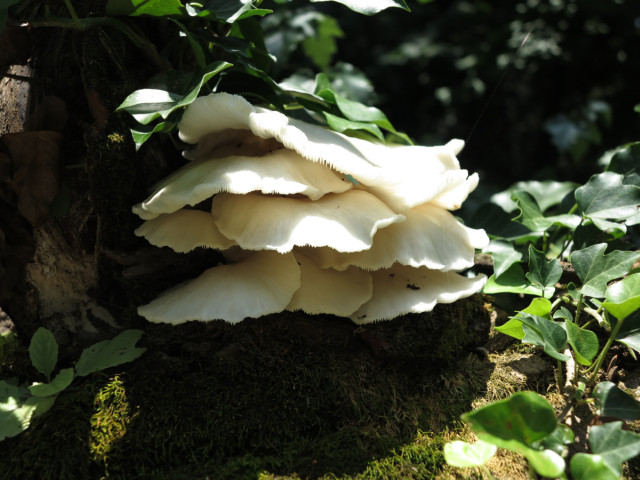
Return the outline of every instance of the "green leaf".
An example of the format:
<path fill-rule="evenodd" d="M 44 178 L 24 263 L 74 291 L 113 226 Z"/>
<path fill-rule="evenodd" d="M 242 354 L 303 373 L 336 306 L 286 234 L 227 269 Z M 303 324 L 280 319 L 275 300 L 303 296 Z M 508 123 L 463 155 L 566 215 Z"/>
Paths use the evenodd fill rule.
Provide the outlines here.
<path fill-rule="evenodd" d="M 577 453 L 571 458 L 570 465 L 571 474 L 574 480 L 619 480 L 620 476 L 606 464 L 602 456 L 583 453 Z"/>
<path fill-rule="evenodd" d="M 198 95 L 204 84 L 220 72 L 232 66 L 230 63 L 220 61 L 208 65 L 205 69 L 196 85 L 185 95 L 178 94 L 163 90 L 157 89 L 144 89 L 138 90 L 129 95 L 115 111 L 119 111 L 123 110 L 129 113 L 140 123 L 145 125 L 160 117 L 166 119 L 172 112 L 193 102 Z"/>
<path fill-rule="evenodd" d="M 542 317 L 548 320 L 552 320 L 550 315 L 552 308 L 552 304 L 548 299 L 544 298 L 536 298 L 531 301 L 530 305 L 520 312 L 518 313 L 524 313 L 537 316 Z"/>
<path fill-rule="evenodd" d="M 13 437 L 21 433 L 28 428 L 32 417 L 37 407 L 33 402 L 29 404 L 23 403 L 16 397 L 7 397 L 0 400 L 0 441 L 6 438 Z"/>
<path fill-rule="evenodd" d="M 613 417 L 621 420 L 632 421 L 636 420 L 640 418 L 640 404 L 630 395 L 619 388 L 612 382 L 607 381 L 596 385 L 593 394 L 598 407 L 597 414 L 604 417 Z"/>
<path fill-rule="evenodd" d="M 306 54 L 321 70 L 325 70 L 329 67 L 333 54 L 337 52 L 336 38 L 344 37 L 344 35 L 336 20 L 329 16 L 318 13 L 318 23 L 315 35 L 305 37 L 303 44 L 303 48 Z"/>
<path fill-rule="evenodd" d="M 516 263 L 510 267 L 498 278 L 493 275 L 488 279 L 483 289 L 483 293 L 489 294 L 498 293 L 508 293 L 527 294 L 539 296 L 541 292 L 540 288 L 532 286 L 526 278 L 522 267 Z M 544 290 L 544 296 L 549 297 L 553 296 L 554 288 L 549 288 Z"/>
<path fill-rule="evenodd" d="M 174 122 L 166 121 L 164 122 L 160 122 L 154 125 L 141 125 L 130 129 L 135 145 L 137 151 L 154 133 L 164 133 L 169 132 L 174 129 L 177 124 Z"/>
<path fill-rule="evenodd" d="M 522 339 L 522 343 L 529 343 L 543 348 L 545 352 L 553 358 L 560 361 L 568 361 L 570 357 L 560 352 L 566 347 L 567 341 L 567 334 L 562 326 L 555 322 L 542 317 L 522 312 L 514 319 L 522 322 L 524 335 Z"/>
<path fill-rule="evenodd" d="M 513 221 L 510 214 L 497 205 L 492 203 L 488 203 L 482 205 L 478 211 L 482 211 L 482 215 L 477 215 L 468 220 L 468 226 L 472 228 L 483 228 L 491 238 L 501 238 L 510 241 L 522 239 L 530 239 L 534 240 L 542 235 L 541 234 L 533 233 L 523 225 Z"/>
<path fill-rule="evenodd" d="M 357 131 L 358 130 L 363 130 L 372 134 L 377 138 L 384 141 L 384 137 L 377 125 L 370 123 L 353 121 L 342 118 L 324 111 L 323 114 L 328 125 L 334 131 L 342 133 L 351 130 Z"/>
<path fill-rule="evenodd" d="M 519 191 L 513 193 L 512 197 L 515 202 L 517 207 L 520 211 L 519 215 L 512 220 L 522 224 L 534 232 L 543 232 L 554 225 L 559 225 L 564 226 L 573 230 L 580 224 L 580 217 L 576 215 L 566 214 L 545 217 L 534 197 L 530 193 Z"/>
<path fill-rule="evenodd" d="M 387 8 L 400 8 L 407 11 L 411 11 L 404 0 L 310 0 L 312 3 L 329 1 L 333 1 L 344 5 L 356 12 L 367 15 L 373 15 Z"/>
<path fill-rule="evenodd" d="M 494 455 L 497 450 L 495 445 L 479 440 L 472 444 L 462 441 L 456 441 L 445 444 L 444 449 L 444 454 L 445 460 L 449 465 L 460 468 L 481 466 Z"/>
<path fill-rule="evenodd" d="M 617 341 L 640 353 L 640 313 L 636 312 L 636 313 L 625 319 L 616 336 L 616 341 Z"/>
<path fill-rule="evenodd" d="M 127 15 L 132 16 L 147 15 L 160 17 L 162 16 L 181 15 L 185 12 L 182 3 L 178 0 L 108 0 L 105 9 L 107 14 L 111 16 Z"/>
<path fill-rule="evenodd" d="M 37 370 L 45 376 L 49 378 L 56 365 L 58 357 L 58 345 L 52 333 L 44 327 L 40 327 L 32 337 L 29 349 L 30 358 L 32 363 Z"/>
<path fill-rule="evenodd" d="M 494 274 L 497 279 L 510 268 L 514 264 L 522 260 L 523 254 L 515 249 L 512 243 L 498 240 L 491 240 L 488 246 L 483 249 L 483 252 L 491 254 L 494 265 Z"/>
<path fill-rule="evenodd" d="M 540 444 L 545 449 L 551 450 L 563 457 L 567 457 L 568 451 L 567 445 L 573 444 L 575 436 L 571 428 L 566 425 L 558 424 L 552 434 L 541 440 Z"/>
<path fill-rule="evenodd" d="M 135 348 L 135 344 L 139 340 L 143 333 L 141 330 L 125 330 L 113 339 L 100 342 L 84 350 L 76 365 L 75 369 L 78 376 L 85 376 L 91 373 L 132 361 L 140 356 L 147 349 L 143 348 Z"/>
<path fill-rule="evenodd" d="M 630 185 L 640 186 L 640 142 L 636 142 L 629 145 L 615 153 L 607 167 L 607 171 L 612 171 L 623 175 L 623 184 Z"/>
<path fill-rule="evenodd" d="M 590 427 L 589 432 L 589 441 L 592 452 L 601 456 L 605 464 L 619 475 L 621 474 L 622 464 L 626 461 L 640 454 L 640 435 L 622 429 L 622 422 L 618 421 Z"/>
<path fill-rule="evenodd" d="M 68 387 L 72 382 L 74 378 L 74 368 L 68 368 L 60 371 L 50 383 L 35 383 L 28 388 L 31 394 L 37 397 L 43 397 L 57 394 Z"/>
<path fill-rule="evenodd" d="M 640 203 L 640 187 L 633 185 L 623 185 L 624 175 L 608 171 L 592 176 L 587 184 L 577 189 L 575 195 L 578 206 L 583 215 L 593 221 L 595 225 L 604 230 L 617 226 L 612 224 L 611 220 L 623 221 L 637 214 Z"/>
<path fill-rule="evenodd" d="M 634 252 L 614 251 L 607 255 L 604 254 L 608 244 L 603 243 L 590 246 L 581 250 L 575 251 L 571 254 L 570 258 L 577 275 L 583 283 L 579 293 L 596 298 L 601 298 L 606 296 L 607 283 L 615 279 L 620 278 L 628 273 L 635 261 L 640 257 L 640 253 Z"/>
<path fill-rule="evenodd" d="M 214 17 L 218 20 L 230 24 L 243 19 L 253 16 L 263 16 L 272 12 L 272 10 L 255 8 L 254 1 L 248 0 L 206 0 L 200 4 L 196 3 L 188 3 L 186 6 L 187 13 L 191 16 L 197 16 L 203 18 Z"/>
<path fill-rule="evenodd" d="M 471 427 L 481 440 L 524 455 L 529 461 L 532 467 L 541 475 L 554 478 L 562 474 L 564 470 L 564 460 L 556 453 L 551 450 L 538 450 L 535 445 L 554 432 L 558 424 L 553 407 L 541 396 L 533 392 L 517 392 L 507 399 L 492 403 L 462 416 L 463 420 L 470 423 Z"/>
<path fill-rule="evenodd" d="M 544 253 L 535 249 L 532 245 L 529 245 L 529 271 L 525 276 L 532 284 L 540 287 L 543 291 L 548 288 L 554 288 L 555 284 L 559 281 L 562 274 L 562 269 L 559 259 L 554 259 L 547 261 Z"/>
<path fill-rule="evenodd" d="M 603 305 L 605 309 L 619 320 L 623 320 L 631 314 L 640 308 L 640 273 L 635 273 L 614 284 L 610 285 L 606 290 L 605 301 Z"/>
<path fill-rule="evenodd" d="M 575 190 L 579 185 L 574 182 L 559 182 L 550 180 L 544 181 L 525 181 L 517 182 L 506 190 L 502 192 L 492 195 L 491 202 L 495 203 L 501 206 L 505 211 L 510 212 L 516 209 L 516 204 L 512 199 L 513 192 L 522 191 L 530 194 L 536 201 L 542 213 L 552 206 L 559 205 L 566 195 Z"/>
<path fill-rule="evenodd" d="M 568 342 L 574 350 L 576 361 L 582 365 L 588 366 L 592 364 L 592 360 L 597 355 L 599 348 L 599 344 L 597 336 L 594 332 L 578 327 L 573 321 L 565 319 L 565 329 L 567 334 Z"/>

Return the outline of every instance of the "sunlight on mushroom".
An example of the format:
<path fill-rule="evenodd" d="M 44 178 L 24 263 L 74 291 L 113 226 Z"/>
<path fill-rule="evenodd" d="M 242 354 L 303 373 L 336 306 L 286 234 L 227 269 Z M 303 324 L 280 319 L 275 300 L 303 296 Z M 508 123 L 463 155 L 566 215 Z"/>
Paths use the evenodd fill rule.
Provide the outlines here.
<path fill-rule="evenodd" d="M 437 303 L 450 303 L 479 291 L 487 279 L 482 275 L 470 279 L 457 273 L 473 266 L 474 251 L 489 244 L 485 231 L 465 227 L 449 211 L 459 208 L 478 182 L 478 177 L 460 168 L 457 156 L 465 143 L 458 139 L 437 147 L 383 145 L 348 136 L 263 108 L 254 106 L 241 97 L 220 92 L 196 99 L 187 109 L 179 125 L 181 139 L 196 146 L 183 154 L 190 162 L 156 186 L 148 198 L 132 209 L 145 223 L 134 232 L 156 246 L 167 246 L 180 253 L 200 247 L 222 250 L 228 263 L 208 269 L 200 276 L 160 295 L 157 299 L 139 309 L 139 314 L 154 322 L 181 323 L 191 320 L 223 320 L 234 322 L 287 310 L 301 310 L 310 314 L 328 314 L 351 318 L 355 323 L 367 323 L 432 310 Z"/>

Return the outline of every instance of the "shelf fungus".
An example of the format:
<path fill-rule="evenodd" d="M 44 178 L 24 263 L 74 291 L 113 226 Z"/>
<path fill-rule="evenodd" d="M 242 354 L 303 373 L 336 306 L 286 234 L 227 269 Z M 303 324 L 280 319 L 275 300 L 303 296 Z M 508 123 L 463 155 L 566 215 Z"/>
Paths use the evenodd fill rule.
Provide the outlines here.
<path fill-rule="evenodd" d="M 139 309 L 139 314 L 153 322 L 178 323 L 221 319 L 232 322 L 287 310 L 301 310 L 310 314 L 331 314 L 350 318 L 357 323 L 368 323 L 432 310 L 437 303 L 450 303 L 479 291 L 486 280 L 484 276 L 467 277 L 457 273 L 472 266 L 475 249 L 485 247 L 489 240 L 484 231 L 465 227 L 449 212 L 458 208 L 476 186 L 479 178 L 461 169 L 456 156 L 464 145 L 459 139 L 437 147 L 382 145 L 354 138 L 253 105 L 240 96 L 220 93 L 196 99 L 187 109 L 179 125 L 180 139 L 195 146 L 183 154 L 190 162 L 158 184 L 147 199 L 132 209 L 145 222 L 134 232 L 156 246 L 167 246 L 180 253 L 203 247 L 221 250 L 228 263 L 210 268 L 196 278 L 175 287 Z M 211 200 L 206 210 L 201 209 L 204 200 Z"/>

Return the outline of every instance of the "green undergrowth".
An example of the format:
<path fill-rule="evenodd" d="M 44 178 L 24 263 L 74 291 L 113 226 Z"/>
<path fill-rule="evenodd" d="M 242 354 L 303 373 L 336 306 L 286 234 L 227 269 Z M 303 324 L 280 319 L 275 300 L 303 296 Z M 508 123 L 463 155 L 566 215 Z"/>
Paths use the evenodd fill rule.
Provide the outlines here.
<path fill-rule="evenodd" d="M 462 305 L 441 307 L 431 316 L 415 316 L 390 323 L 361 328 L 337 318 L 282 315 L 232 326 L 222 323 L 168 328 L 150 325 L 140 343 L 148 349 L 139 360 L 82 378 L 61 393 L 51 411 L 33 421 L 27 432 L 2 442 L 0 479 L 149 479 L 368 478 L 435 478 L 443 465 L 442 448 L 458 418 L 484 392 L 494 364 L 470 352 L 474 344 L 486 339 L 474 324 L 485 310 L 479 301 L 478 310 L 466 311 Z M 11 374 L 28 377 L 32 372 L 21 372 L 12 359 Z M 428 338 L 416 334 L 426 327 L 432 330 Z M 455 338 L 457 345 L 446 345 L 443 339 Z M 472 327 L 464 329 L 465 315 Z"/>

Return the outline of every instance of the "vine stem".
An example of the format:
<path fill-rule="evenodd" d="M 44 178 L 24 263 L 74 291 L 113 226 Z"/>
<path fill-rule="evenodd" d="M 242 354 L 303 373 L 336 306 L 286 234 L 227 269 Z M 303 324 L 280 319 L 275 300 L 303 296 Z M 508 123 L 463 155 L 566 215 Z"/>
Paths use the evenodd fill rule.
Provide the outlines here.
<path fill-rule="evenodd" d="M 597 361 L 591 366 L 589 370 L 593 369 L 592 373 L 588 380 L 588 384 L 593 384 L 595 381 L 606 355 L 614 342 L 621 327 L 623 322 L 622 320 L 618 320 L 616 324 L 612 329 L 610 336 L 597 359 Z"/>

